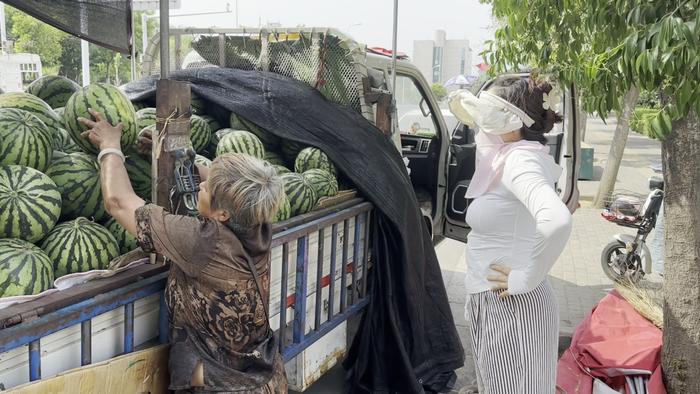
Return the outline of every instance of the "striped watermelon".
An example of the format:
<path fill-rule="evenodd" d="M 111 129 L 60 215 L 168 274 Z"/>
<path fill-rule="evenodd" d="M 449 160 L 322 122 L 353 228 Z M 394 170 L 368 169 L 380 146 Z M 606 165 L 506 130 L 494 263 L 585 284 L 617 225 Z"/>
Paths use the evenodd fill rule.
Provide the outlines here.
<path fill-rule="evenodd" d="M 286 164 L 284 161 L 281 156 L 280 156 L 276 153 L 272 151 L 266 150 L 264 160 L 274 165 L 285 166 Z"/>
<path fill-rule="evenodd" d="M 61 145 L 58 147 L 54 147 L 54 151 L 59 150 L 65 153 L 71 153 L 82 152 L 82 150 L 73 140 L 65 129 L 60 129 L 53 135 L 60 136 L 59 141 L 54 142 Z"/>
<path fill-rule="evenodd" d="M 302 150 L 308 146 L 301 143 L 295 141 L 289 140 L 284 140 L 280 142 L 281 146 L 281 153 L 285 160 L 290 163 L 294 163 L 298 154 Z"/>
<path fill-rule="evenodd" d="M 77 121 L 77 117 L 91 119 L 88 108 L 95 110 L 103 114 L 110 124 L 115 125 L 121 122 L 123 126 L 121 141 L 122 149 L 135 144 L 138 132 L 135 112 L 132 104 L 120 90 L 112 85 L 101 83 L 94 83 L 83 88 L 71 97 L 65 107 L 64 122 L 73 139 L 86 153 L 98 153 L 98 148 L 92 145 L 87 138 L 80 135 L 88 129 Z"/>
<path fill-rule="evenodd" d="M 38 247 L 28 242 L 17 239 L 0 239 L 0 297 L 6 297 L 38 294 L 52 287 L 54 279 L 53 264 L 48 255 Z"/>
<path fill-rule="evenodd" d="M 53 262 L 54 274 L 56 278 L 67 274 L 107 268 L 110 261 L 119 255 L 119 248 L 113 235 L 105 228 L 83 217 L 57 225 L 42 242 L 41 247 Z"/>
<path fill-rule="evenodd" d="M 247 131 L 241 130 L 234 130 L 225 134 L 218 143 L 216 153 L 217 156 L 228 153 L 242 153 L 262 159 L 264 158 L 265 151 L 262 142 L 253 134 Z"/>
<path fill-rule="evenodd" d="M 190 127 L 191 131 L 190 138 L 194 150 L 198 153 L 202 152 L 208 145 L 212 132 L 206 120 L 199 116 L 195 115 L 191 115 L 190 120 Z"/>
<path fill-rule="evenodd" d="M 205 157 L 201 155 L 197 154 L 195 158 L 195 163 L 203 166 L 208 168 L 211 167 L 212 163 L 212 161 Z"/>
<path fill-rule="evenodd" d="M 100 184 L 100 170 L 96 159 L 88 154 L 80 152 L 69 154 L 54 161 L 46 173 L 54 182 L 57 186 L 62 198 L 61 218 L 72 219 L 82 216 L 102 220 L 108 216 L 104 208 Z"/>
<path fill-rule="evenodd" d="M 138 243 L 135 237 L 126 231 L 115 219 L 112 218 L 103 225 L 114 237 L 118 244 L 120 253 L 123 254 L 127 253 L 139 247 Z"/>
<path fill-rule="evenodd" d="M 125 166 L 134 192 L 140 197 L 145 200 L 151 200 L 152 181 L 151 172 L 151 164 L 149 160 L 131 149 L 124 152 L 127 156 Z"/>
<path fill-rule="evenodd" d="M 53 108 L 64 107 L 71 95 L 80 89 L 79 85 L 70 79 L 60 76 L 45 76 L 36 80 L 29 85 L 26 90 L 29 93 L 40 98 Z"/>
<path fill-rule="evenodd" d="M 136 117 L 137 127 L 139 131 L 146 127 L 156 124 L 156 108 L 145 108 L 141 109 L 136 112 Z"/>
<path fill-rule="evenodd" d="M 37 116 L 52 132 L 56 129 L 65 128 L 62 121 L 48 104 L 41 99 L 31 94 L 22 92 L 12 92 L 0 95 L 0 108 L 14 108 L 27 111 Z"/>
<path fill-rule="evenodd" d="M 216 131 L 212 133 L 209 144 L 207 150 L 214 158 L 215 156 L 217 147 L 219 142 L 223 137 L 225 135 L 235 130 L 234 129 L 228 128 L 224 128 Z"/>
<path fill-rule="evenodd" d="M 334 175 L 325 170 L 319 169 L 311 169 L 302 174 L 315 190 L 316 194 L 319 198 L 324 197 L 330 197 L 335 196 L 338 192 L 338 182 Z"/>
<path fill-rule="evenodd" d="M 334 165 L 325 153 L 317 148 L 309 147 L 300 151 L 295 161 L 295 171 L 299 173 L 303 173 L 311 169 L 321 169 L 329 172 L 334 175 L 337 173 Z"/>
<path fill-rule="evenodd" d="M 43 238 L 55 225 L 61 213 L 61 196 L 58 188 L 50 178 L 37 170 L 23 166 L 0 166 L 0 238 L 17 238 L 31 242 L 35 242 Z"/>
<path fill-rule="evenodd" d="M 289 219 L 291 216 L 291 206 L 289 200 L 285 194 L 283 197 L 273 222 L 280 222 Z"/>
<path fill-rule="evenodd" d="M 254 134 L 259 138 L 266 148 L 272 148 L 276 147 L 279 143 L 279 138 L 271 133 L 261 128 L 260 127 L 244 118 L 233 113 L 230 113 L 230 127 L 234 129 L 244 130 L 249 131 Z"/>
<path fill-rule="evenodd" d="M 201 115 L 200 117 L 205 120 L 208 124 L 212 133 L 213 133 L 222 128 L 222 127 L 218 120 L 212 116 L 208 115 Z"/>
<path fill-rule="evenodd" d="M 37 117 L 29 112 L 21 110 L 8 108 L 1 108 L 0 113 L 0 164 L 12 164 L 28 166 L 43 172 L 50 165 L 54 143 L 52 134 L 45 124 Z"/>
<path fill-rule="evenodd" d="M 311 184 L 307 181 L 303 175 L 296 173 L 286 173 L 281 175 L 282 178 L 285 184 L 285 193 L 290 202 L 291 210 L 291 216 L 295 216 L 309 212 L 316 204 L 318 199 L 314 189 Z"/>
<path fill-rule="evenodd" d="M 149 107 L 148 103 L 141 101 L 134 101 L 136 102 L 132 102 L 132 104 L 136 112 L 137 111 Z"/>
<path fill-rule="evenodd" d="M 286 167 L 281 165 L 277 165 L 273 164 L 273 167 L 278 175 L 281 175 L 286 173 L 290 173 L 291 171 L 287 168 Z"/>

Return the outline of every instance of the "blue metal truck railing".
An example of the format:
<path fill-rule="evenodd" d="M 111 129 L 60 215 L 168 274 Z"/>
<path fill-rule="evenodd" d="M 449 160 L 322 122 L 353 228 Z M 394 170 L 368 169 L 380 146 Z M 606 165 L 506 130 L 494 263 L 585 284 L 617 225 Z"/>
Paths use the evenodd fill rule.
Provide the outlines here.
<path fill-rule="evenodd" d="M 359 202 L 301 224 L 285 228 L 273 235 L 272 248 L 282 245 L 282 269 L 278 332 L 280 337 L 280 349 L 286 362 L 290 360 L 354 314 L 358 313 L 368 304 L 366 270 L 369 264 L 369 253 L 370 219 L 373 206 L 369 203 Z M 134 352 L 134 302 L 160 292 L 159 323 L 159 343 L 168 342 L 168 319 L 163 292 L 167 279 L 168 272 L 161 272 L 157 274 L 119 288 L 93 296 L 43 315 L 0 330 L 0 354 L 28 344 L 29 352 L 29 381 L 41 380 L 41 355 L 40 340 L 48 335 L 79 324 L 81 328 L 81 365 L 92 364 L 92 318 L 122 307 L 124 311 L 124 354 Z M 309 238 L 314 233 L 318 234 L 318 261 L 315 294 L 314 324 L 310 332 L 306 334 L 306 315 L 308 294 L 309 258 Z M 340 299 L 338 311 L 334 307 L 335 274 L 337 267 L 338 228 L 341 224 L 343 229 L 341 263 L 346 267 L 340 267 Z M 296 242 L 295 281 L 295 292 L 291 298 L 287 295 L 289 267 L 289 244 Z M 329 227 L 331 232 L 330 269 L 330 278 L 323 276 L 324 260 L 327 255 L 323 241 Z M 287 340 L 289 328 L 287 321 L 287 310 L 290 306 L 295 312 L 291 328 L 291 340 Z M 329 287 L 327 316 L 323 316 L 323 289 L 325 285 Z M 349 252 L 350 221 L 354 219 L 353 250 Z M 347 264 L 349 253 L 352 253 L 352 260 Z M 348 273 L 351 283 L 347 284 Z M 365 242 L 360 242 L 363 235 Z M 358 277 L 359 270 L 362 277 Z"/>

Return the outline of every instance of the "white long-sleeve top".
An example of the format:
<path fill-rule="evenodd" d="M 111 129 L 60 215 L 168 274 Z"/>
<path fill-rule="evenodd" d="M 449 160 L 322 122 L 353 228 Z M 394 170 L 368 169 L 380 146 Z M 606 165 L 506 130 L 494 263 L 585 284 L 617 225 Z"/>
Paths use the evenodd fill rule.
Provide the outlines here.
<path fill-rule="evenodd" d="M 521 294 L 532 290 L 545 280 L 548 272 L 563 250 L 571 232 L 571 214 L 553 188 L 561 171 L 551 157 L 543 153 L 516 149 L 509 154 L 503 168 L 502 176 L 493 189 L 477 198 L 470 205 L 465 219 L 471 227 L 467 245 L 467 267 L 466 286 L 470 294 L 491 290 L 493 286 L 486 277 L 496 273 L 488 267 L 495 262 L 511 268 L 508 283 L 508 293 Z"/>

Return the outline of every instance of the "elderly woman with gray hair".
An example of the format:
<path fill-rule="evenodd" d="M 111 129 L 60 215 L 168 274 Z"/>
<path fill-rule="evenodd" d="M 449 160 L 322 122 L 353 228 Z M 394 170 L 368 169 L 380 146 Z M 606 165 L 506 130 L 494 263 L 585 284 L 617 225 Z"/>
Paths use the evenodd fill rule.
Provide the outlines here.
<path fill-rule="evenodd" d="M 246 155 L 232 154 L 216 158 L 207 174 L 206 168 L 199 168 L 203 180 L 198 196 L 199 217 L 173 215 L 156 205 L 147 203 L 134 193 L 124 165 L 125 158 L 120 148 L 121 125 L 113 127 L 98 113 L 90 110 L 94 120 L 79 119 L 89 130 L 84 133 L 100 150 L 101 186 L 106 208 L 110 215 L 136 238 L 144 251 L 160 253 L 172 263 L 165 293 L 170 320 L 170 389 L 179 392 L 287 393 L 287 383 L 282 360 L 268 321 L 271 228 L 269 224 L 275 215 L 284 192 L 283 183 L 272 168 L 260 160 Z"/>
<path fill-rule="evenodd" d="M 550 84 L 520 77 L 501 77 L 477 97 L 466 91 L 452 93 L 449 102 L 450 108 L 457 118 L 477 129 L 477 167 L 465 197 L 473 199 L 465 218 L 472 229 L 468 237 L 466 282 L 468 297 L 466 312 L 469 321 L 479 394 L 555 393 L 559 317 L 557 302 L 547 278 L 548 272 L 563 250 L 571 230 L 571 214 L 553 188 L 562 171 L 548 153 L 545 136 L 561 118 L 555 111 L 556 100 Z"/>

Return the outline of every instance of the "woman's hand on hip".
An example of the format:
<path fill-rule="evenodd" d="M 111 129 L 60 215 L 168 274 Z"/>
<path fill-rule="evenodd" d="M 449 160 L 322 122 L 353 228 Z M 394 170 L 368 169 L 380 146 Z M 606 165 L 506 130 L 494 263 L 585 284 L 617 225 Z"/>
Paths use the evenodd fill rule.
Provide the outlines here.
<path fill-rule="evenodd" d="M 509 296 L 508 289 L 508 278 L 511 271 L 509 267 L 499 264 L 499 260 L 498 260 L 490 265 L 491 270 L 495 272 L 494 274 L 487 276 L 487 280 L 489 280 L 492 284 L 491 290 L 499 294 L 499 298 L 503 299 Z"/>
<path fill-rule="evenodd" d="M 91 143 L 100 149 L 112 148 L 121 149 L 120 143 L 123 127 L 121 123 L 113 126 L 107 121 L 101 113 L 92 109 L 87 109 L 95 120 L 95 121 L 81 117 L 77 120 L 89 129 L 81 134 L 83 137 L 87 137 Z"/>

